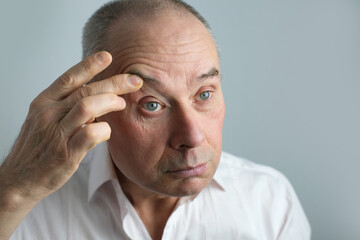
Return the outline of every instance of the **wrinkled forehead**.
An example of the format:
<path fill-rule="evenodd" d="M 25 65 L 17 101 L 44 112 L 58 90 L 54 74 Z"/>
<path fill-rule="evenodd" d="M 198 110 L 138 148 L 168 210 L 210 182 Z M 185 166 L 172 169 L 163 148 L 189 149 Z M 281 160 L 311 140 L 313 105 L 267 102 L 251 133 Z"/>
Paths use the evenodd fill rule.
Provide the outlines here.
<path fill-rule="evenodd" d="M 113 24 L 109 29 L 106 42 L 107 49 L 112 53 L 122 51 L 127 48 L 134 52 L 143 48 L 149 47 L 154 49 L 158 54 L 182 54 L 193 51 L 195 52 L 205 48 L 215 51 L 217 56 L 216 46 L 210 33 L 206 27 L 194 16 L 191 13 L 178 11 L 165 11 L 151 17 L 147 16 L 129 17 L 123 17 Z"/>

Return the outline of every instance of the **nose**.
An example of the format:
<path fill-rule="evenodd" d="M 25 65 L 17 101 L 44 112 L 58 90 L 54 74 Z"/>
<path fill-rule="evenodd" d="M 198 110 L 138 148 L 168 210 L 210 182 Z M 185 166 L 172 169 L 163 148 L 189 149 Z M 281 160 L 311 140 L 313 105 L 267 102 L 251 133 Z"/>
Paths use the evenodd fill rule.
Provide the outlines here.
<path fill-rule="evenodd" d="M 178 150 L 185 150 L 201 146 L 205 139 L 203 128 L 202 130 L 200 115 L 196 111 L 187 109 L 187 110 L 183 109 L 176 112 L 172 117 L 172 133 L 170 137 L 170 143 L 172 147 Z"/>

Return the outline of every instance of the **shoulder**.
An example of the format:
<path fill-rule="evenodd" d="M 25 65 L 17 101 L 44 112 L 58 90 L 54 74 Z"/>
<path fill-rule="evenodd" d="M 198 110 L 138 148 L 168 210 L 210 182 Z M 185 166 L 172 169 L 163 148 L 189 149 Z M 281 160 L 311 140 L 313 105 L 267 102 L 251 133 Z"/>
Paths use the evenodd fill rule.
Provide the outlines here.
<path fill-rule="evenodd" d="M 246 159 L 238 157 L 223 151 L 219 166 L 214 178 L 223 188 L 228 196 L 254 210 L 262 207 L 267 206 L 267 209 L 273 209 L 277 211 L 282 211 L 284 215 L 291 208 L 292 202 L 296 201 L 296 195 L 288 179 L 279 171 L 271 167 L 255 163 Z"/>
<path fill-rule="evenodd" d="M 310 233 L 310 226 L 296 194 L 289 180 L 279 171 L 271 167 L 255 163 L 246 159 L 238 157 L 228 153 L 223 152 L 216 176 L 214 176 L 215 181 L 219 181 L 220 185 L 224 187 L 226 195 L 248 212 L 249 221 L 256 225 L 260 223 L 265 228 L 264 231 L 270 230 L 281 239 L 309 239 Z M 290 236 L 297 236 L 294 238 L 287 238 Z"/>
<path fill-rule="evenodd" d="M 221 161 L 218 168 L 217 177 L 223 180 L 223 184 L 232 186 L 236 188 L 240 187 L 245 185 L 255 187 L 261 187 L 270 188 L 274 187 L 279 190 L 283 188 L 284 191 L 287 188 L 291 188 L 291 185 L 287 178 L 279 171 L 271 167 L 260 164 L 255 163 L 247 159 L 235 156 L 229 153 L 223 152 L 222 154 Z M 279 189 L 280 185 L 283 187 Z M 241 183 L 239 185 L 236 183 Z"/>

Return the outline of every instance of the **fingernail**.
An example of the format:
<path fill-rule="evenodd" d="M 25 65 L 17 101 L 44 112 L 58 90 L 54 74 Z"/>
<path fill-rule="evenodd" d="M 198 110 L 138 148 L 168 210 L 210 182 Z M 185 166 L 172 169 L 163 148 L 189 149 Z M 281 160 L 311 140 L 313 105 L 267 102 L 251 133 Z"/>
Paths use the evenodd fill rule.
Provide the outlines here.
<path fill-rule="evenodd" d="M 96 57 L 100 63 L 104 63 L 107 59 L 107 57 L 105 53 L 103 52 L 101 52 L 97 54 Z"/>
<path fill-rule="evenodd" d="M 142 83 L 142 79 L 139 77 L 135 75 L 128 75 L 128 81 L 131 85 L 136 86 L 138 86 Z"/>

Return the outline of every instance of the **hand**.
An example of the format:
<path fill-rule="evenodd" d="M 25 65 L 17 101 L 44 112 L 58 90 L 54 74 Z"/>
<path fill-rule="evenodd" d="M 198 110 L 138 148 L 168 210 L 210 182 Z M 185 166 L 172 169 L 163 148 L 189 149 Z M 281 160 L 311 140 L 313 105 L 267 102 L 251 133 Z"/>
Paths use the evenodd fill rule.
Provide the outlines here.
<path fill-rule="evenodd" d="M 125 108 L 125 100 L 118 95 L 136 91 L 142 86 L 142 80 L 136 76 L 127 74 L 116 75 L 104 80 L 84 85 L 100 72 L 110 65 L 112 59 L 110 54 L 106 52 L 100 52 L 85 59 L 70 69 L 57 79 L 52 85 L 37 96 L 30 105 L 29 112 L 20 133 L 10 153 L 0 168 L 0 195 L 8 196 L 8 202 L 14 204 L 26 201 L 36 203 L 43 198 L 57 190 L 67 182 L 77 169 L 85 154 L 98 143 L 105 141 L 110 137 L 111 130 L 107 122 L 95 122 L 95 118 L 112 111 L 118 111 Z M 0 199 L 0 203 L 7 200 Z"/>

